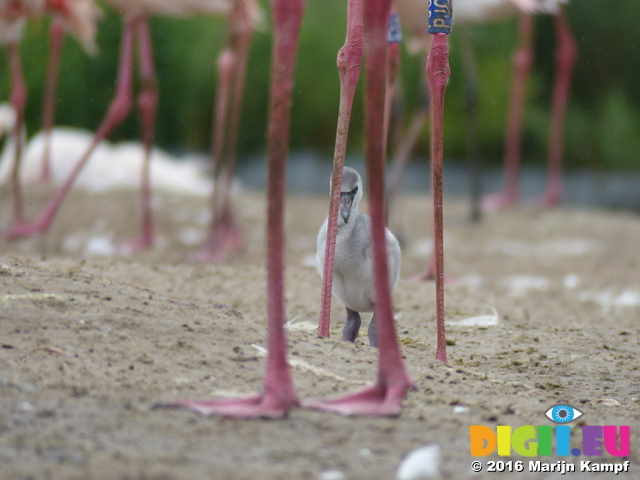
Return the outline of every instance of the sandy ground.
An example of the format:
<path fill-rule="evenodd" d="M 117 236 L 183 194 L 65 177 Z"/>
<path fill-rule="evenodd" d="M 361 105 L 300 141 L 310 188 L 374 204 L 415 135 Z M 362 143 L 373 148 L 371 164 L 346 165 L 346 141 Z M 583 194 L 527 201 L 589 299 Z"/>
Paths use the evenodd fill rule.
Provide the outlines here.
<path fill-rule="evenodd" d="M 427 197 L 410 197 L 405 203 L 404 251 L 401 280 L 394 295 L 399 336 L 407 366 L 417 388 L 408 394 L 399 418 L 346 418 L 296 408 L 282 421 L 239 421 L 200 417 L 188 411 L 151 410 L 152 402 L 183 397 L 221 396 L 260 390 L 265 359 L 254 345 L 265 346 L 264 202 L 261 193 L 239 194 L 238 205 L 249 242 L 248 250 L 220 265 L 186 263 L 185 258 L 200 242 L 207 219 L 205 200 L 164 195 L 155 198 L 160 239 L 154 251 L 127 257 L 103 256 L 134 233 L 136 224 L 135 193 L 120 192 L 98 195 L 74 193 L 47 236 L 0 245 L 0 479 L 315 479 L 339 470 L 345 479 L 391 479 L 405 454 L 432 441 L 441 446 L 441 475 L 445 478 L 494 478 L 486 469 L 488 460 L 529 460 L 521 456 L 481 458 L 485 469 L 477 476 L 470 472 L 469 425 L 552 425 L 543 415 L 552 404 L 567 403 L 585 413 L 574 425 L 631 425 L 631 447 L 629 479 L 640 475 L 640 387 L 638 355 L 640 339 L 640 216 L 624 213 L 560 208 L 544 212 L 525 207 L 488 216 L 481 225 L 465 223 L 465 206 L 454 200 L 446 201 L 446 273 L 458 283 L 446 287 L 449 366 L 435 361 L 434 284 L 409 281 L 422 270 L 429 254 L 429 205 Z M 298 395 L 302 398 L 323 398 L 350 392 L 375 379 L 377 354 L 362 336 L 354 345 L 339 341 L 344 309 L 334 298 L 332 338 L 319 340 L 309 326 L 317 322 L 321 280 L 308 259 L 314 254 L 316 232 L 325 217 L 327 197 L 289 197 L 287 217 L 287 286 L 288 338 Z M 29 191 L 29 215 L 36 213 L 50 192 L 43 189 Z M 2 189 L 1 228 L 9 221 L 9 200 Z M 551 462 L 565 460 L 578 464 L 584 458 L 554 456 L 535 459 Z M 581 447 L 580 428 L 573 428 L 572 447 Z M 607 454 L 589 460 L 608 463 L 622 461 Z M 512 477 L 556 478 L 554 474 L 530 473 Z M 465 326 L 459 321 L 480 316 L 480 326 Z M 587 478 L 613 478 L 613 474 L 581 473 Z"/>

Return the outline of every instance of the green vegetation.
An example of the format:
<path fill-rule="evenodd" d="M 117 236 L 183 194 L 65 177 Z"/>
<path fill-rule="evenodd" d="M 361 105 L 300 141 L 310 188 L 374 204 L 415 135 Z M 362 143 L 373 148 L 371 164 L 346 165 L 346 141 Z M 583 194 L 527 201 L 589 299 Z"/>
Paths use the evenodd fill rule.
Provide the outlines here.
<path fill-rule="evenodd" d="M 640 150 L 640 91 L 635 84 L 640 73 L 640 31 L 635 20 L 640 18 L 640 2 L 612 2 L 605 0 L 574 0 L 567 10 L 580 50 L 567 118 L 566 159 L 570 166 L 611 169 L 635 168 Z M 226 26 L 223 19 L 201 17 L 186 19 L 154 18 L 151 24 L 160 89 L 160 100 L 156 136 L 158 145 L 174 151 L 207 151 L 209 147 L 217 55 L 224 43 Z M 336 53 L 344 41 L 346 1 L 308 1 L 300 48 L 293 107 L 292 149 L 311 149 L 330 156 L 333 149 L 338 103 L 338 77 L 335 66 Z M 59 85 L 57 124 L 96 129 L 114 92 L 121 22 L 114 12 L 105 8 L 106 16 L 99 29 L 97 57 L 89 58 L 74 40 L 66 40 Z M 476 26 L 471 31 L 479 67 L 479 136 L 483 157 L 498 163 L 501 157 L 507 103 L 511 77 L 511 57 L 516 41 L 516 22 L 506 22 L 501 24 Z M 533 74 L 528 86 L 524 152 L 527 161 L 538 161 L 546 156 L 553 71 L 555 38 L 551 19 L 541 17 L 536 20 L 536 56 Z M 264 148 L 271 37 L 268 29 L 255 35 L 250 56 L 239 149 L 241 156 L 263 152 Z M 21 48 L 29 93 L 27 117 L 29 132 L 33 133 L 39 129 L 43 85 L 46 73 L 48 19 L 28 25 Z M 450 44 L 452 75 L 447 95 L 445 126 L 445 151 L 448 158 L 463 159 L 466 151 L 465 89 L 460 53 L 460 40 L 454 31 Z M 416 108 L 424 59 L 403 53 L 402 78 L 407 118 Z M 362 92 L 356 97 L 350 148 L 356 152 L 362 145 Z M 136 138 L 139 130 L 136 115 L 132 116 L 112 134 L 112 139 Z M 7 100 L 9 93 L 9 77 L 6 66 L 0 80 L 0 95 Z M 427 137 L 425 131 L 417 153 L 427 155 Z M 6 65 L 6 52 L 0 53 L 0 65 Z"/>

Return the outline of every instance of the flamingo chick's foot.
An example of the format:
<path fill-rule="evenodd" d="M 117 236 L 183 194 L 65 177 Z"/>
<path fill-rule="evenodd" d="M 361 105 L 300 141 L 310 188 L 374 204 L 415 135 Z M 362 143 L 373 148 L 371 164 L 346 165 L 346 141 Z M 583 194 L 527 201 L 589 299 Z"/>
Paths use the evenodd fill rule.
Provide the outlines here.
<path fill-rule="evenodd" d="M 408 389 L 415 388 L 408 380 L 391 385 L 385 385 L 379 382 L 376 384 L 357 393 L 333 400 L 321 401 L 312 400 L 303 402 L 302 406 L 306 408 L 331 412 L 347 416 L 399 416 L 401 409 L 401 405 Z"/>
<path fill-rule="evenodd" d="M 485 196 L 481 201 L 481 209 L 484 211 L 494 211 L 514 206 L 517 202 L 517 194 L 513 193 L 505 192 L 499 193 Z"/>
<path fill-rule="evenodd" d="M 153 405 L 152 408 L 168 408 L 185 409 L 190 410 L 202 416 L 219 416 L 227 418 L 246 419 L 255 419 L 259 418 L 270 419 L 277 419 L 285 417 L 290 409 L 298 405 L 298 401 L 295 397 L 285 398 L 275 394 L 264 393 L 258 395 L 242 398 L 219 400 L 181 400 L 174 402 L 159 402 Z"/>

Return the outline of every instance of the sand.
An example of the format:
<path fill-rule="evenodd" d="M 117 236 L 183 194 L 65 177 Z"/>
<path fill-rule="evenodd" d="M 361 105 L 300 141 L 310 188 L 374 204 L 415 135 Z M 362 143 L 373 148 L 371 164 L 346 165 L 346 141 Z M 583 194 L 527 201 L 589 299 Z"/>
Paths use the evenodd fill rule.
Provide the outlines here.
<path fill-rule="evenodd" d="M 161 195 L 155 199 L 159 238 L 153 251 L 128 256 L 106 255 L 136 232 L 135 193 L 115 192 L 93 195 L 74 192 L 47 236 L 0 244 L 0 479 L 315 479 L 337 469 L 347 479 L 391 479 L 405 454 L 432 441 L 440 446 L 442 478 L 494 478 L 487 470 L 489 460 L 525 460 L 525 471 L 516 477 L 557 478 L 552 473 L 528 473 L 528 457 L 471 457 L 469 450 L 470 425 L 552 425 L 543 412 L 559 402 L 579 408 L 585 415 L 571 425 L 630 425 L 632 450 L 628 458 L 588 457 L 596 463 L 631 461 L 630 471 L 621 478 L 635 478 L 640 473 L 640 381 L 638 355 L 640 336 L 640 217 L 629 213 L 564 208 L 542 211 L 527 206 L 489 215 L 478 226 L 465 222 L 466 205 L 455 199 L 445 203 L 446 274 L 455 282 L 445 287 L 449 365 L 435 361 L 435 298 L 433 282 L 412 283 L 411 277 L 423 270 L 429 254 L 429 202 L 426 196 L 410 196 L 405 203 L 401 280 L 394 295 L 398 332 L 405 361 L 417 389 L 408 393 L 398 418 L 349 418 L 295 408 L 286 419 L 243 421 L 200 417 L 188 411 L 151 409 L 154 401 L 242 394 L 260 390 L 264 368 L 265 324 L 265 205 L 261 192 L 238 193 L 238 209 L 250 245 L 245 253 L 230 256 L 224 264 L 194 264 L 185 260 L 201 241 L 207 220 L 206 199 Z M 312 263 L 316 233 L 326 214 L 327 196 L 288 197 L 286 275 L 289 348 L 299 398 L 325 398 L 355 391 L 376 378 L 377 353 L 363 336 L 352 345 L 339 341 L 345 311 L 336 298 L 333 302 L 331 339 L 319 339 L 312 328 L 318 317 L 321 283 Z M 50 192 L 43 187 L 29 192 L 28 216 L 37 213 Z M 3 188 L 1 226 L 5 229 L 10 217 L 8 193 Z M 533 459 L 576 463 L 587 458 L 552 456 Z M 469 466 L 476 458 L 483 462 L 483 472 L 473 476 Z M 581 447 L 580 429 L 574 427 L 572 447 Z M 611 473 L 581 473 L 589 478 L 613 478 Z"/>

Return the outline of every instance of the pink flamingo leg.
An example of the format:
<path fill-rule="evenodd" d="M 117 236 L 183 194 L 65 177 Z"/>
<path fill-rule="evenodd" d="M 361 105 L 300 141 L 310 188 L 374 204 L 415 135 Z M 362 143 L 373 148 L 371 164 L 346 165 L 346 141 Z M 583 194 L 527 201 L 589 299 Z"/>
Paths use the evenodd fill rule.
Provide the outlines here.
<path fill-rule="evenodd" d="M 412 277 L 411 280 L 415 282 L 420 282 L 424 281 L 433 280 L 436 278 L 436 260 L 434 254 L 432 254 L 427 263 L 426 269 L 422 272 Z M 450 280 L 446 277 L 444 282 L 449 283 Z M 434 253 L 435 251 L 435 236 L 434 238 Z M 434 227 L 435 229 L 435 218 L 433 222 Z"/>
<path fill-rule="evenodd" d="M 196 401 L 188 400 L 159 404 L 158 407 L 186 408 L 203 415 L 214 415 L 236 418 L 279 418 L 285 416 L 289 410 L 298 404 L 286 356 L 284 292 L 284 208 L 291 97 L 293 86 L 297 45 L 304 7 L 304 0 L 273 0 L 272 7 L 275 28 L 271 76 L 272 80 L 268 132 L 268 158 L 269 166 L 268 189 L 267 266 L 268 279 L 267 293 L 268 299 L 267 311 L 268 355 L 263 390 L 259 395 L 241 399 Z"/>
<path fill-rule="evenodd" d="M 546 191 L 537 203 L 541 206 L 546 207 L 555 205 L 560 202 L 562 194 L 562 181 L 563 145 L 566 111 L 570 89 L 571 80 L 577 56 L 577 45 L 571 32 L 565 12 L 562 8 L 554 17 L 557 40 L 556 57 L 556 76 L 553 95 L 549 145 L 548 180 Z"/>
<path fill-rule="evenodd" d="M 45 94 L 43 110 L 43 124 L 44 140 L 42 169 L 40 178 L 41 182 L 49 182 L 51 177 L 51 132 L 53 127 L 55 116 L 55 94 L 57 87 L 61 50 L 64 38 L 64 28 L 62 24 L 59 20 L 55 19 L 51 26 L 50 33 L 49 58 L 45 88 Z"/>
<path fill-rule="evenodd" d="M 384 184 L 384 105 L 386 41 L 387 25 L 390 6 L 390 0 L 368 0 L 364 6 L 365 31 L 367 48 L 366 75 L 366 130 L 367 146 L 366 151 L 370 198 L 371 226 L 373 249 L 377 328 L 379 342 L 378 359 L 378 378 L 376 384 L 358 393 L 334 400 L 304 402 L 306 407 L 348 415 L 389 416 L 398 415 L 406 392 L 412 385 L 403 363 L 397 339 L 393 317 L 393 309 L 388 277 L 389 273 L 386 258 Z"/>
<path fill-rule="evenodd" d="M 7 239 L 13 239 L 28 236 L 48 231 L 56 214 L 73 185 L 75 180 L 90 157 L 93 151 L 115 126 L 121 123 L 131 109 L 132 99 L 132 55 L 133 31 L 139 17 L 132 17 L 126 21 L 122 39 L 117 89 L 116 94 L 103 121 L 95 135 L 91 144 L 76 165 L 65 182 L 47 205 L 38 220 L 31 224 L 15 225 L 7 234 Z"/>
<path fill-rule="evenodd" d="M 229 25 L 227 45 L 218 58 L 218 86 L 215 104 L 212 138 L 212 154 L 214 162 L 213 174 L 215 185 L 211 200 L 211 212 L 212 218 L 207 238 L 203 246 L 191 259 L 198 261 L 222 261 L 228 252 L 242 251 L 246 246 L 246 240 L 232 207 L 231 188 L 235 166 L 240 117 L 247 62 L 253 30 L 247 3 L 241 0 L 235 3 L 228 21 Z"/>
<path fill-rule="evenodd" d="M 427 101 L 423 101 L 423 105 L 419 106 L 417 111 L 411 121 L 408 128 L 402 137 L 394 154 L 393 165 L 390 173 L 389 190 L 389 203 L 393 204 L 396 197 L 399 197 L 402 189 L 402 181 L 405 168 L 421 132 L 429 117 L 429 110 Z"/>
<path fill-rule="evenodd" d="M 409 129 L 401 142 L 396 155 L 391 173 L 391 179 L 389 183 L 389 198 L 391 207 L 394 207 L 395 212 L 392 216 L 392 218 L 398 217 L 400 192 L 406 164 L 418 138 L 419 134 L 427 120 L 429 110 L 427 101 L 423 104 L 419 108 L 412 121 Z M 415 282 L 420 282 L 428 280 L 432 280 L 436 278 L 436 259 L 432 254 L 425 270 L 410 279 Z M 389 72 L 393 72 L 393 59 L 387 59 L 387 100 L 386 109 L 390 108 L 389 95 L 389 88 L 394 86 L 395 82 L 390 83 L 389 76 Z M 453 280 L 445 275 L 445 283 L 452 284 L 457 283 Z M 395 54 L 392 48 L 395 44 L 389 45 L 389 55 L 392 56 Z M 433 163 L 431 166 L 431 174 L 433 177 Z M 385 110 L 385 120 L 387 117 L 387 110 Z M 435 252 L 435 236 L 433 252 Z M 434 221 L 434 232 L 435 230 L 435 218 Z"/>
<path fill-rule="evenodd" d="M 427 263 L 426 269 L 421 273 L 411 278 L 411 280 L 416 282 L 423 281 L 438 279 L 438 264 L 437 260 L 438 244 L 437 232 L 439 227 L 442 236 L 442 225 L 438 227 L 437 220 L 434 209 L 434 215 L 432 219 L 433 231 L 433 252 Z M 437 166 L 433 159 L 430 167 L 432 182 L 436 182 L 438 173 L 435 170 Z M 447 275 L 443 274 L 443 280 L 445 284 L 456 285 L 459 283 Z M 433 201 L 436 202 L 436 193 L 432 188 Z M 441 209 L 442 203 L 442 191 L 440 191 L 440 198 L 439 203 Z M 441 189 L 442 167 L 440 164 L 440 187 Z M 431 112 L 433 123 L 434 110 L 432 105 Z M 432 138 L 433 136 L 435 127 L 432 127 Z M 432 90 L 431 81 L 429 81 L 430 90 Z M 431 56 L 430 54 L 427 61 L 428 63 Z M 431 139 L 433 149 L 433 138 Z M 440 242 L 443 242 L 441 237 Z M 432 152 L 432 159 L 434 158 Z"/>
<path fill-rule="evenodd" d="M 10 42 L 8 46 L 9 54 L 9 65 L 11 72 L 12 89 L 11 94 L 11 102 L 15 108 L 16 116 L 14 131 L 15 144 L 14 149 L 14 161 L 11 176 L 11 184 L 13 208 L 13 228 L 21 228 L 25 225 L 24 220 L 22 189 L 20 177 L 20 166 L 22 155 L 22 140 L 25 104 L 26 104 L 27 93 L 21 66 L 21 61 L 18 46 L 16 42 Z"/>
<path fill-rule="evenodd" d="M 432 167 L 432 183 L 434 223 L 434 243 L 436 294 L 437 344 L 436 359 L 447 362 L 446 350 L 444 316 L 444 280 L 443 225 L 442 182 L 443 148 L 443 118 L 445 90 L 450 73 L 448 61 L 448 48 L 446 34 L 439 33 L 434 35 L 434 39 L 427 63 L 427 71 L 432 101 L 431 159 Z"/>
<path fill-rule="evenodd" d="M 423 272 L 412 277 L 411 280 L 417 282 L 437 279 L 436 246 L 436 228 L 437 230 L 435 214 L 432 219 L 432 223 L 434 235 L 433 240 L 433 252 L 427 263 L 426 269 Z M 432 182 L 434 181 L 434 170 L 435 166 L 432 160 L 430 167 Z M 455 283 L 446 276 L 444 277 L 445 283 Z M 433 118 L 433 105 L 430 112 Z M 433 196 L 433 201 L 435 202 L 435 196 Z M 432 196 L 435 192 L 432 191 Z M 430 89 L 431 85 L 429 85 Z M 433 133 L 433 126 L 432 131 Z"/>
<path fill-rule="evenodd" d="M 217 86 L 214 114 L 214 119 L 212 137 L 212 149 L 214 164 L 214 171 L 217 181 L 224 162 L 225 142 L 227 119 L 230 101 L 233 73 L 235 61 L 233 50 L 229 44 L 220 54 L 217 61 L 218 87 Z"/>
<path fill-rule="evenodd" d="M 325 251 L 325 261 L 323 271 L 323 279 L 318 336 L 325 337 L 330 337 L 330 319 L 332 288 L 338 215 L 343 169 L 344 165 L 353 99 L 360 74 L 365 45 L 364 31 L 362 11 L 362 0 L 349 0 L 348 5 L 347 31 L 345 44 L 338 53 L 337 62 L 340 80 L 340 98 L 339 111 L 333 167 L 331 193 L 329 208 L 329 219 L 327 229 L 327 241 Z"/>
<path fill-rule="evenodd" d="M 232 98 L 226 147 L 226 156 L 223 181 L 225 186 L 223 193 L 221 209 L 222 222 L 225 227 L 224 246 L 227 251 L 239 251 L 244 250 L 246 243 L 244 233 L 239 225 L 232 207 L 231 196 L 231 187 L 235 170 L 240 119 L 246 72 L 250 46 L 253 33 L 253 27 L 249 11 L 249 7 L 245 1 L 240 0 L 234 4 L 234 13 L 230 19 L 230 28 L 232 32 L 230 43 L 236 57 L 234 73 L 232 83 Z"/>
<path fill-rule="evenodd" d="M 212 142 L 212 150 L 214 165 L 213 170 L 214 188 L 211 194 L 210 206 L 212 219 L 206 239 L 202 248 L 191 257 L 193 261 L 224 261 L 225 253 L 223 247 L 223 239 L 224 235 L 221 228 L 221 214 L 222 190 L 221 171 L 224 160 L 225 144 L 224 140 L 226 135 L 227 116 L 234 63 L 234 56 L 232 50 L 227 47 L 220 54 L 217 61 L 218 83 L 215 103 Z"/>
<path fill-rule="evenodd" d="M 159 92 L 158 91 L 148 20 L 145 16 L 140 18 L 137 25 L 141 88 L 137 101 L 137 105 L 140 112 L 140 119 L 144 152 L 142 168 L 140 198 L 141 232 L 137 238 L 127 243 L 124 248 L 127 251 L 134 251 L 145 250 L 152 246 L 154 238 L 154 232 L 152 208 L 152 188 L 150 180 L 150 165 Z"/>
<path fill-rule="evenodd" d="M 533 60 L 533 49 L 532 45 L 533 35 L 533 18 L 529 15 L 522 15 L 519 22 L 520 45 L 518 50 L 514 55 L 514 75 L 511 92 L 510 105 L 507 123 L 505 143 L 505 188 L 503 192 L 487 196 L 482 201 L 481 206 L 483 210 L 490 211 L 499 209 L 514 205 L 518 199 L 519 184 L 518 179 L 521 154 L 523 111 L 524 107 L 527 81 Z"/>
<path fill-rule="evenodd" d="M 398 238 L 402 238 L 404 228 L 402 218 L 402 204 L 401 206 L 404 174 L 406 166 L 413 151 L 421 132 L 429 117 L 429 112 L 428 101 L 425 94 L 424 99 L 419 100 L 418 109 L 411 120 L 409 126 L 401 137 L 393 156 L 392 165 L 389 177 L 388 200 L 389 222 L 390 228 Z"/>

